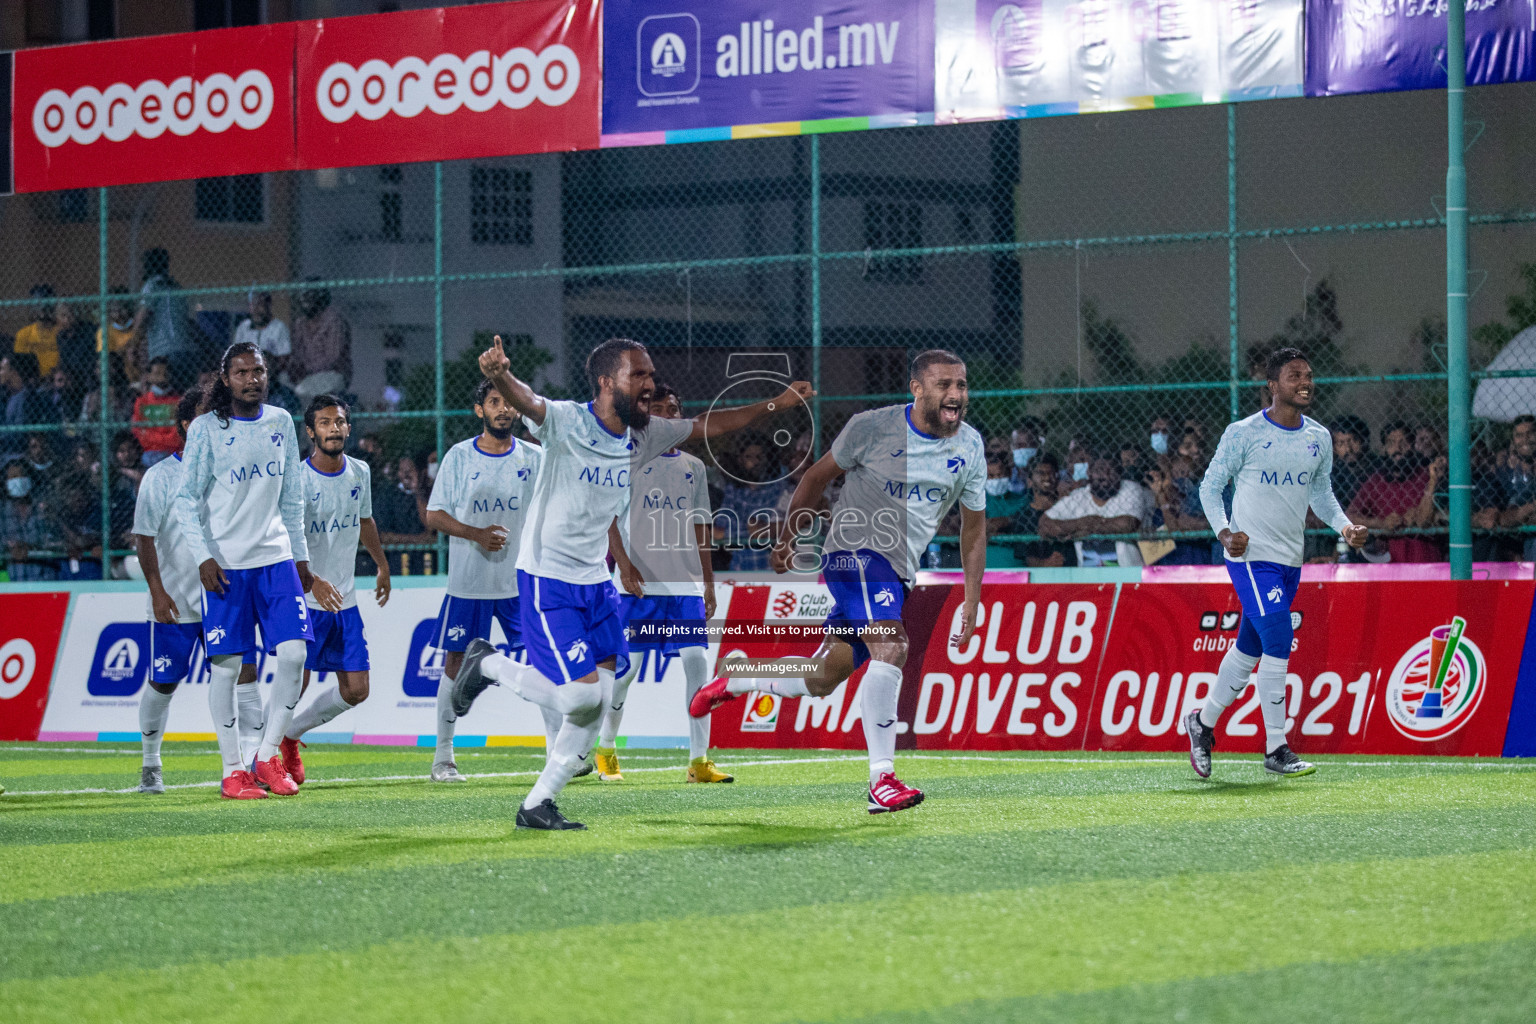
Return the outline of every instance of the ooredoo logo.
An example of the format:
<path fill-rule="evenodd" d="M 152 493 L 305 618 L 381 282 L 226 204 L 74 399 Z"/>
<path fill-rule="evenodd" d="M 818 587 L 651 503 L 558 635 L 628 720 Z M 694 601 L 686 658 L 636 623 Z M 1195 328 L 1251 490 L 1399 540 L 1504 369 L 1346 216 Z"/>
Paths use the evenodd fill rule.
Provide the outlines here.
<path fill-rule="evenodd" d="M 484 49 L 462 58 L 450 53 L 440 54 L 428 61 L 411 55 L 391 64 L 379 59 L 368 60 L 356 68 L 345 62 L 329 64 L 318 80 L 315 99 L 323 118 L 339 125 L 356 116 L 376 122 L 390 112 L 409 119 L 427 110 L 444 116 L 463 108 L 479 113 L 500 105 L 515 110 L 526 108 L 536 100 L 555 108 L 572 99 L 581 81 L 581 66 L 575 51 L 563 44 L 553 44 L 536 53 L 525 47 L 515 47 L 497 56 Z"/>
<path fill-rule="evenodd" d="M 33 678 L 36 666 L 36 653 L 32 644 L 24 638 L 14 638 L 0 646 L 0 700 L 11 699 L 22 693 Z"/>
<path fill-rule="evenodd" d="M 57 148 L 69 140 L 87 146 L 102 138 L 119 143 L 136 134 L 145 139 L 155 139 L 168 130 L 176 136 L 188 136 L 201 129 L 216 134 L 235 126 L 247 131 L 264 126 L 273 111 L 274 91 L 270 78 L 261 70 L 249 69 L 234 77 L 220 71 L 198 82 L 188 75 L 177 78 L 167 84 L 153 78 L 134 86 L 119 81 L 101 89 L 85 85 L 69 93 L 57 88 L 46 90 L 33 106 L 32 121 L 34 136 L 47 148 Z"/>
<path fill-rule="evenodd" d="M 1399 733 L 1411 739 L 1428 742 L 1445 738 L 1460 729 L 1474 714 L 1486 689 L 1486 662 L 1480 649 L 1464 634 L 1466 621 L 1457 615 L 1450 624 L 1436 627 L 1406 652 L 1393 669 L 1385 690 L 1385 701 L 1390 720 Z"/>

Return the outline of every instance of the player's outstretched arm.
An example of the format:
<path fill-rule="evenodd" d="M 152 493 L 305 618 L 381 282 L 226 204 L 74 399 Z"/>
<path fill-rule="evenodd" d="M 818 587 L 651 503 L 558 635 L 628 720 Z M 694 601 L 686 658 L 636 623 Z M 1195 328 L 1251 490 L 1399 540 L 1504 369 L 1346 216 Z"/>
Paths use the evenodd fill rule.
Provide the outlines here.
<path fill-rule="evenodd" d="M 845 471 L 836 461 L 832 453 L 828 452 L 808 469 L 797 486 L 784 517 L 779 539 L 771 554 L 771 564 L 776 573 L 788 572 L 798 542 L 817 533 L 818 511 L 822 506 L 825 490 L 834 479 Z"/>
<path fill-rule="evenodd" d="M 779 395 L 771 399 L 749 405 L 725 409 L 713 409 L 693 420 L 693 428 L 688 440 L 697 440 L 719 436 L 739 430 L 755 422 L 770 413 L 793 407 L 796 403 L 808 401 L 815 396 L 815 391 L 807 381 L 796 381 Z"/>
<path fill-rule="evenodd" d="M 367 517 L 360 520 L 360 541 L 377 566 L 375 595 L 377 604 L 382 608 L 387 602 L 391 593 L 391 575 L 386 555 L 374 519 Z"/>
<path fill-rule="evenodd" d="M 544 398 L 536 393 L 528 384 L 515 377 L 511 372 L 510 360 L 505 353 L 501 336 L 496 334 L 491 347 L 479 356 L 480 368 L 483 374 L 510 405 L 522 416 L 538 425 L 542 425 L 546 410 Z"/>

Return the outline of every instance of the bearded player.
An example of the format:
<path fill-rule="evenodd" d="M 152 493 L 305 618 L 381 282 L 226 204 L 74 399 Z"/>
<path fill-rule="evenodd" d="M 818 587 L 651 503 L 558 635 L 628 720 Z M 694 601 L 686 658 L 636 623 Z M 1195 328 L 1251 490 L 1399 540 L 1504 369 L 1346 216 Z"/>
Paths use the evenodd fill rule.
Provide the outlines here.
<path fill-rule="evenodd" d="M 610 339 L 593 350 L 585 365 L 593 400 L 583 403 L 546 399 L 513 375 L 499 336 L 481 358 L 482 372 L 543 445 L 544 457 L 517 560 L 523 636 L 530 662 L 525 666 L 497 653 L 485 640 L 471 644 L 454 684 L 454 710 L 462 715 L 487 684 L 505 683 L 526 699 L 559 712 L 564 719 L 547 763 L 515 817 L 518 827 L 553 830 L 585 828 L 561 814 L 553 799 L 588 759 L 599 732 L 604 701 L 612 696 L 615 675 L 627 671 L 629 658 L 615 590 L 606 563 L 609 527 L 628 505 L 634 475 L 659 456 L 688 440 L 717 436 L 743 428 L 771 412 L 800 404 L 814 394 L 807 383 L 797 382 L 773 400 L 711 412 L 697 420 L 651 418 L 655 368 L 644 345 L 629 339 Z"/>
<path fill-rule="evenodd" d="M 1299 584 L 1308 507 L 1356 549 L 1367 543 L 1368 528 L 1351 523 L 1330 487 L 1333 451 L 1330 431 L 1302 413 L 1312 405 L 1315 389 L 1310 363 L 1299 349 L 1281 348 L 1267 358 L 1266 374 L 1272 405 L 1227 427 L 1199 487 L 1204 512 L 1225 551 L 1226 566 L 1243 610 L 1236 643 L 1226 653 L 1203 707 L 1188 712 L 1183 722 L 1191 742 L 1191 765 L 1202 779 L 1211 775 L 1216 725 L 1223 711 L 1244 692 L 1257 665 L 1256 685 L 1265 726 L 1265 770 L 1281 776 L 1304 776 L 1317 769 L 1293 753 L 1286 740 L 1286 676 L 1294 639 L 1290 607 Z M 1230 518 L 1222 499 L 1228 480 L 1235 482 Z"/>
<path fill-rule="evenodd" d="M 689 711 L 697 718 L 742 694 L 759 690 L 786 697 L 827 696 L 860 666 L 868 664 L 860 689 L 860 711 L 869 753 L 868 812 L 874 814 L 904 810 L 921 803 L 925 794 L 899 780 L 894 772 L 898 693 L 909 644 L 901 613 L 922 555 L 950 507 L 958 500 L 961 506 L 961 546 L 965 580 L 961 631 L 953 642 L 964 645 L 974 632 L 985 560 L 985 449 L 980 433 L 963 421 L 969 400 L 965 363 L 950 351 L 928 350 L 913 361 L 910 386 L 914 401 L 860 413 L 850 418 L 826 454 L 807 471 L 793 495 L 782 535 L 771 557 L 776 572 L 785 573 L 796 562 L 798 541 L 816 533 L 816 513 L 829 483 L 846 473 L 844 486 L 833 506 L 819 567 L 835 604 L 825 622 L 824 641 L 800 677 L 761 679 L 729 675 L 718 678 L 696 694 Z"/>

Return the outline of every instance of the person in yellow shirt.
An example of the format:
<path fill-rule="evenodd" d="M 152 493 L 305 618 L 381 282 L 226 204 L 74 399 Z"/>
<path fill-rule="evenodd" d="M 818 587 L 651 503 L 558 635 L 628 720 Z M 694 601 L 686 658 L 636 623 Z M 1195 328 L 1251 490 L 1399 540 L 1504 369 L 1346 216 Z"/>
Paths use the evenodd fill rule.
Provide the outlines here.
<path fill-rule="evenodd" d="M 109 351 L 121 355 L 123 371 L 129 381 L 140 380 L 140 334 L 136 324 L 134 304 L 126 298 L 113 299 L 109 307 L 109 322 L 104 328 L 108 339 Z M 103 329 L 99 328 L 96 334 L 96 352 L 101 350 Z M 119 286 L 112 289 L 113 293 L 127 296 L 126 288 Z"/>
<path fill-rule="evenodd" d="M 14 352 L 34 354 L 38 361 L 40 375 L 46 379 L 58 362 L 56 306 L 54 289 L 49 284 L 38 284 L 30 289 L 29 296 L 40 301 L 34 321 L 17 330 L 13 345 Z"/>

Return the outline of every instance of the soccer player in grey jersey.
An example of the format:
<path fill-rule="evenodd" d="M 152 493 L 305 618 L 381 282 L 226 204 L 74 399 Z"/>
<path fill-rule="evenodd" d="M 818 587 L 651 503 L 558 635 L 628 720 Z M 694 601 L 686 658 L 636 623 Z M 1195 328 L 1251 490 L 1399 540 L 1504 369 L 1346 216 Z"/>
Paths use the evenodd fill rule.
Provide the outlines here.
<path fill-rule="evenodd" d="M 309 648 L 303 683 L 307 689 L 312 672 L 334 672 L 337 682 L 327 683 L 309 704 L 295 713 L 280 745 L 280 756 L 294 783 L 303 784 L 305 772 L 299 750 L 301 737 L 364 701 L 369 693 L 369 657 L 363 623 L 355 592 L 355 567 L 359 542 L 365 547 L 378 567 L 374 600 L 383 608 L 391 592 L 390 572 L 371 510 L 371 471 L 367 463 L 343 454 L 350 431 L 349 408 L 344 399 L 324 393 L 312 399 L 305 413 L 305 430 L 314 448 L 303 464 L 304 524 L 315 583 L 307 600 L 315 641 Z"/>
<path fill-rule="evenodd" d="M 1210 775 L 1216 725 L 1222 712 L 1247 688 L 1250 675 L 1258 665 L 1256 684 L 1265 726 L 1265 770 L 1284 776 L 1309 775 L 1316 767 L 1298 758 L 1286 742 L 1286 675 L 1294 638 L 1289 609 L 1300 581 L 1306 514 L 1309 507 L 1356 549 L 1366 543 L 1368 530 L 1350 522 L 1331 488 L 1332 446 L 1330 431 L 1302 413 L 1312 403 L 1315 389 L 1310 363 L 1298 349 L 1282 348 L 1270 355 L 1265 370 L 1273 401 L 1268 408 L 1227 426 L 1200 486 L 1203 509 L 1225 552 L 1226 566 L 1243 609 L 1237 640 L 1227 652 L 1203 707 L 1189 711 L 1183 723 L 1191 742 L 1191 765 L 1202 779 Z M 1229 480 L 1235 482 L 1231 516 L 1227 514 L 1222 494 Z"/>

